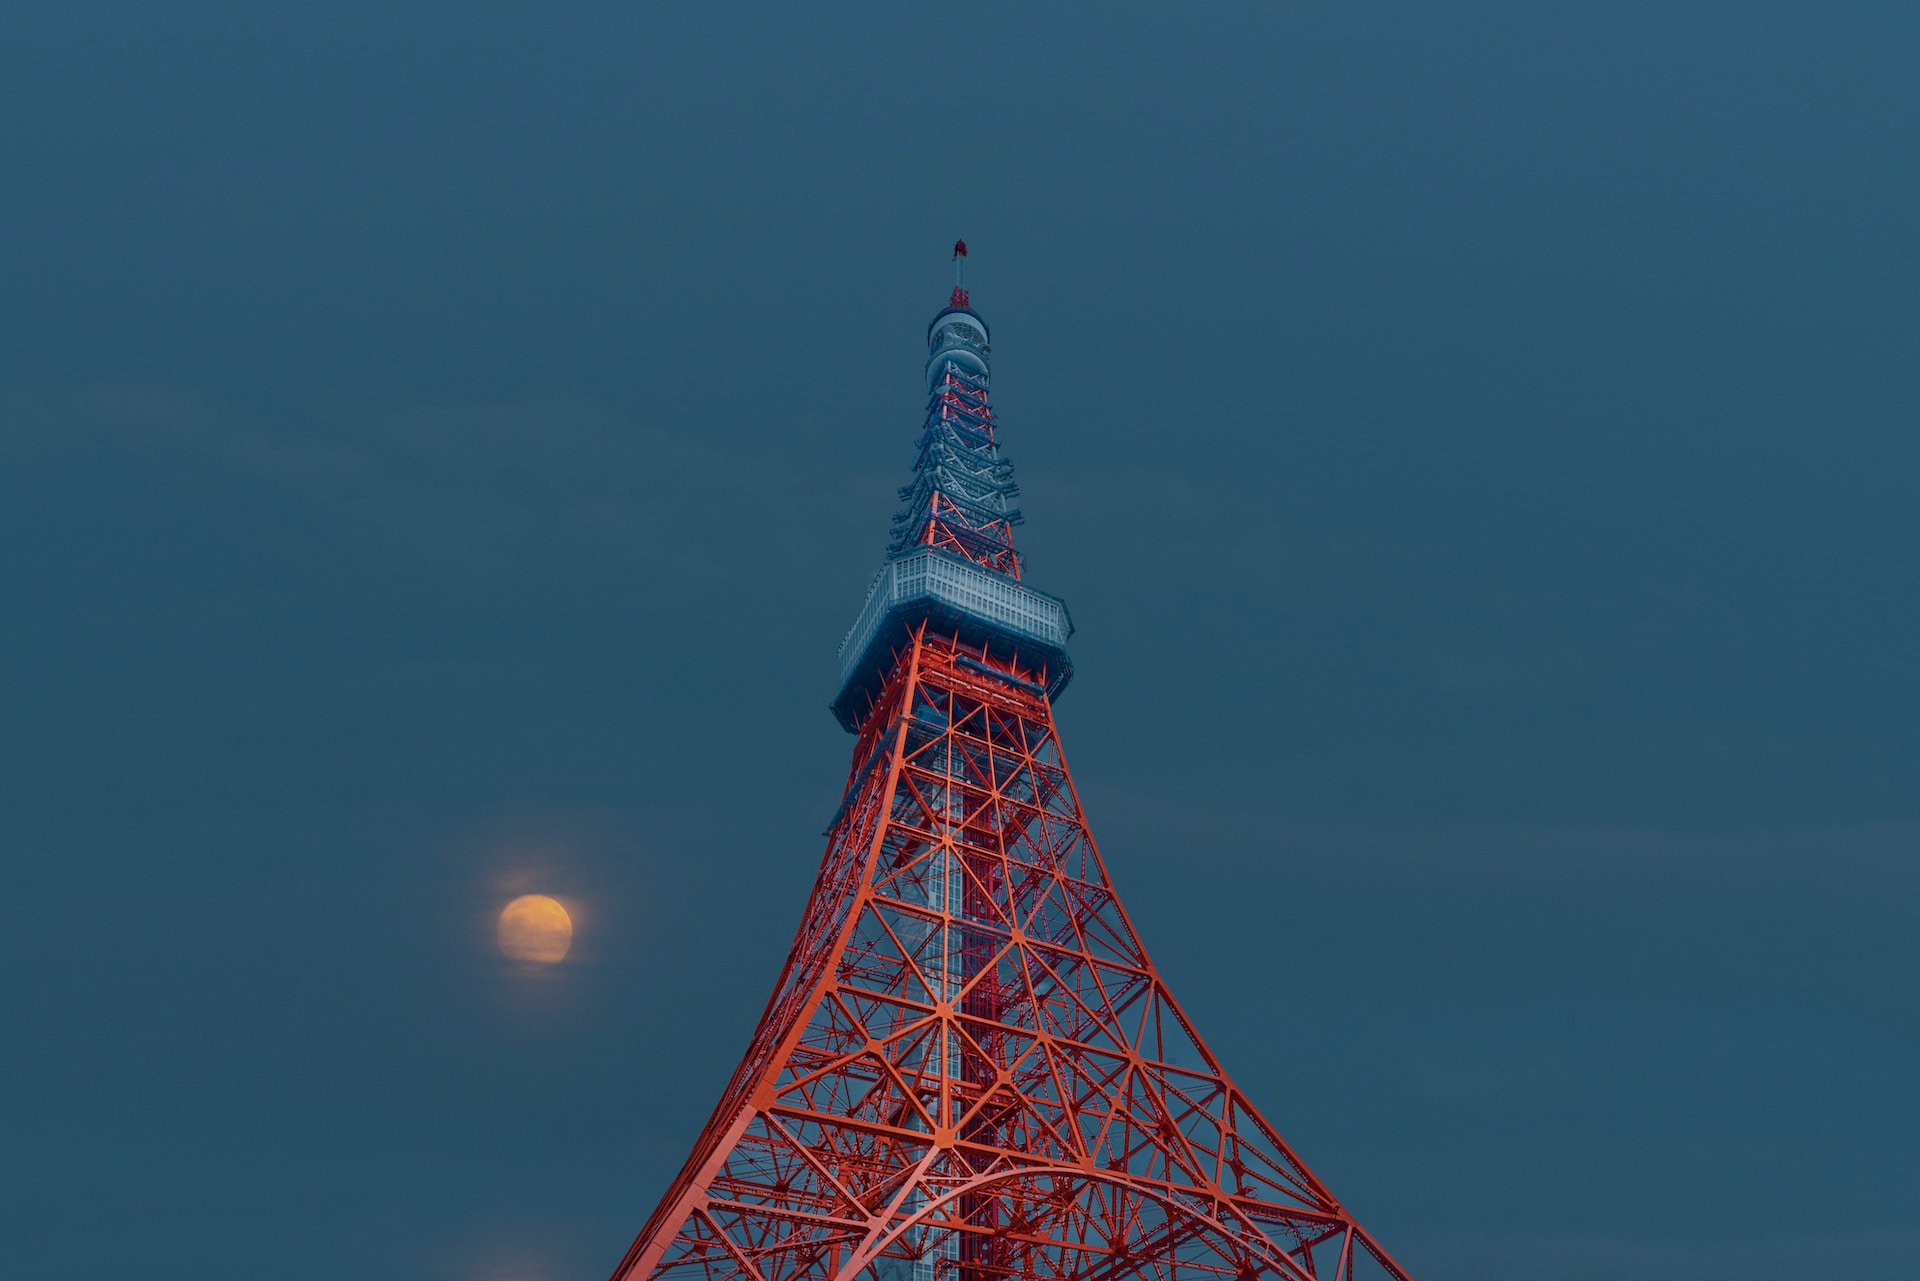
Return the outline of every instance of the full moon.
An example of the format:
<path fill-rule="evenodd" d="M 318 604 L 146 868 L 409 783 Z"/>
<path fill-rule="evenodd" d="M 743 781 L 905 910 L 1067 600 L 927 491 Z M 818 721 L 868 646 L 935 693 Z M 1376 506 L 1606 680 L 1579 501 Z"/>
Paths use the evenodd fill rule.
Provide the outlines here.
<path fill-rule="evenodd" d="M 501 911 L 498 924 L 498 942 L 502 953 L 512 959 L 528 964 L 549 965 L 563 960 L 570 948 L 574 925 L 566 909 L 556 900 L 545 895 L 527 894 L 514 899 Z"/>

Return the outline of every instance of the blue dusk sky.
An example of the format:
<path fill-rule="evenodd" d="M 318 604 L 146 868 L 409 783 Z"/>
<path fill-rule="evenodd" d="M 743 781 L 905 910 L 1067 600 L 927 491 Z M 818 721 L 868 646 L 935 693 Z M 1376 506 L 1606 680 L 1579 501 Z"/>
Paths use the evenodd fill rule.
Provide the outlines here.
<path fill-rule="evenodd" d="M 878 563 L 923 412 L 923 326 L 949 290 L 948 246 L 968 239 L 974 301 L 994 326 L 994 401 L 1021 486 L 1030 581 L 1071 603 L 1078 676 L 1058 715 L 1093 828 L 1148 947 L 1212 1047 L 1309 1163 L 1422 1281 L 1909 1275 L 1920 1245 L 1920 73 L 1920 8 L 1911 3 L 771 6 L 21 3 L 0 7 L 0 925 L 13 959 L 0 999 L 0 1275 L 65 1279 L 595 1281 L 608 1273 L 686 1153 L 745 1044 L 792 937 L 853 743 L 828 716 L 837 646 Z M 579 932 L 566 962 L 535 974 L 498 954 L 493 918 L 526 891 L 573 904 Z"/>

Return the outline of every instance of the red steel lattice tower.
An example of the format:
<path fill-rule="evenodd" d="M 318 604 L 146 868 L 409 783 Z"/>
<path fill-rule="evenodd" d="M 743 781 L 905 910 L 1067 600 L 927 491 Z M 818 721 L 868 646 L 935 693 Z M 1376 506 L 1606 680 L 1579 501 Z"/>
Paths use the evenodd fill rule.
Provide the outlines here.
<path fill-rule="evenodd" d="M 1410 1279 L 1255 1109 L 1183 1014 L 1136 935 L 1092 839 L 1060 745 L 1051 706 L 1073 673 L 1064 647 L 1073 629 L 1062 601 L 1026 585 L 1012 541 L 1017 490 L 998 447 L 988 396 L 989 331 L 964 286 L 960 242 L 952 300 L 929 325 L 928 412 L 886 562 L 842 648 L 841 687 L 831 709 L 857 739 L 841 805 L 792 949 L 751 1044 L 690 1156 L 614 1274 L 614 1281 L 1193 1281 Z"/>

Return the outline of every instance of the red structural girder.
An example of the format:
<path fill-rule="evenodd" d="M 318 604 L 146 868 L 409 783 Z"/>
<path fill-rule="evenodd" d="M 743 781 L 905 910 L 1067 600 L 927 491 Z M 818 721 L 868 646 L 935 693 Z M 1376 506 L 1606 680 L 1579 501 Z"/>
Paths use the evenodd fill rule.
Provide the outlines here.
<path fill-rule="evenodd" d="M 920 544 L 952 551 L 974 562 L 1018 579 L 1021 575 L 1021 558 L 1012 546 L 1012 523 L 1003 516 L 985 519 L 967 510 L 944 491 L 937 490 L 930 496 L 924 516 Z"/>
<path fill-rule="evenodd" d="M 843 803 L 789 957 L 749 1048 L 688 1160 L 616 1271 L 614 1281 L 998 1281 L 1336 1279 L 1409 1277 L 1328 1191 L 1230 1080 L 1165 987 L 1113 890 L 1063 758 L 1041 674 L 922 627 L 902 651 L 859 734 Z"/>
<path fill-rule="evenodd" d="M 957 417 L 976 429 L 991 432 L 991 412 L 984 390 L 965 381 L 950 372 L 943 377 L 936 400 L 942 417 L 952 418 Z"/>

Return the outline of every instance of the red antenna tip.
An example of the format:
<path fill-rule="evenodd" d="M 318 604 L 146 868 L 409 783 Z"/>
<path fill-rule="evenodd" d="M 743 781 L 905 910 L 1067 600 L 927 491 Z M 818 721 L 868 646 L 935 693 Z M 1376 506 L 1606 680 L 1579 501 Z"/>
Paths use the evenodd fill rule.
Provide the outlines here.
<path fill-rule="evenodd" d="M 967 250 L 965 240 L 956 240 L 953 253 L 955 284 L 949 303 L 950 307 L 970 307 L 970 296 L 964 285 L 964 272 Z"/>

